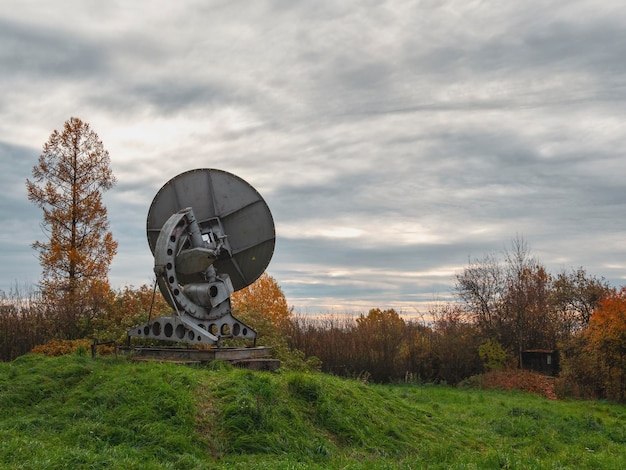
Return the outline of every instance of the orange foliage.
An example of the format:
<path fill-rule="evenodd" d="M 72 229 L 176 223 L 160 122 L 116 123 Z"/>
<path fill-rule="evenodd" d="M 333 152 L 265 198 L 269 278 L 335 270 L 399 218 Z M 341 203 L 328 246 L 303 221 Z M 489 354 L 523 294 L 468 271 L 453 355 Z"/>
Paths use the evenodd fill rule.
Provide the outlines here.
<path fill-rule="evenodd" d="M 116 182 L 110 167 L 110 159 L 96 133 L 91 130 L 89 124 L 77 118 L 71 118 L 65 122 L 62 133 L 56 130 L 52 133 L 32 171 L 33 180 L 26 179 L 28 199 L 43 210 L 43 227 L 48 241 L 36 241 L 32 246 L 37 250 L 43 273 L 42 285 L 44 298 L 58 305 L 60 311 L 66 311 L 65 318 L 58 324 L 67 326 L 68 330 L 59 332 L 68 338 L 79 337 L 86 332 L 85 327 L 101 307 L 108 290 L 107 278 L 110 265 L 118 246 L 110 231 L 106 208 L 103 203 L 102 192 L 111 188 Z"/>
<path fill-rule="evenodd" d="M 589 337 L 593 344 L 599 347 L 608 347 L 612 342 L 615 346 L 626 347 L 626 287 L 623 287 L 620 291 L 616 291 L 607 296 L 602 300 L 592 316 L 589 323 Z"/>
<path fill-rule="evenodd" d="M 263 273 L 255 282 L 245 288 L 234 293 L 231 298 L 233 309 L 235 315 L 241 315 L 244 322 L 248 318 L 254 318 L 261 320 L 269 321 L 275 329 L 282 331 L 289 326 L 292 314 L 292 309 L 288 306 L 287 301 L 280 287 L 274 278 L 267 273 Z M 255 327 L 255 325 L 249 325 Z"/>
<path fill-rule="evenodd" d="M 376 308 L 370 310 L 366 316 L 362 314 L 356 319 L 357 353 L 363 369 L 367 370 L 373 380 L 377 382 L 390 380 L 390 378 L 401 373 L 399 361 L 403 344 L 402 340 L 406 330 L 406 325 L 404 321 L 394 309 L 387 309 L 383 310 Z"/>
<path fill-rule="evenodd" d="M 596 356 L 603 379 L 603 385 L 607 398 L 623 401 L 626 400 L 626 286 L 620 290 L 612 292 L 602 300 L 589 321 L 589 326 L 586 333 L 587 343 L 587 351 L 592 355 Z"/>
<path fill-rule="evenodd" d="M 555 378 L 546 376 L 535 372 L 521 369 L 508 369 L 504 370 L 496 370 L 490 371 L 480 377 L 480 386 L 486 388 L 492 388 L 504 390 L 519 390 L 540 395 L 552 400 L 556 400 L 557 396 L 555 389 Z"/>
<path fill-rule="evenodd" d="M 35 354 L 40 354 L 52 357 L 64 355 L 75 354 L 82 352 L 91 354 L 91 350 L 92 342 L 87 339 L 79 339 L 77 340 L 55 340 L 42 345 L 36 346 L 30 351 Z M 115 349 L 113 345 L 100 345 L 97 349 L 98 354 L 110 354 L 114 353 Z"/>
<path fill-rule="evenodd" d="M 144 284 L 138 288 L 127 286 L 113 294 L 98 319 L 94 323 L 94 333 L 98 338 L 109 340 L 125 338 L 127 330 L 136 325 L 148 321 L 149 317 L 153 318 L 171 313 L 171 309 L 162 296 L 160 292 Z"/>

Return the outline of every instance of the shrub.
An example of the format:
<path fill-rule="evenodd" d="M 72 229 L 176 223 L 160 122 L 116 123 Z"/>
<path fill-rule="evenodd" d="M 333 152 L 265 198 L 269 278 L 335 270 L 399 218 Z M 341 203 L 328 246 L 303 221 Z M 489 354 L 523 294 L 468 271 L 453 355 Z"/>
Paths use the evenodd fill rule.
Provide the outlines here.
<path fill-rule="evenodd" d="M 500 343 L 491 339 L 480 345 L 478 349 L 479 355 L 483 363 L 487 370 L 498 370 L 503 368 L 506 362 L 506 352 Z"/>
<path fill-rule="evenodd" d="M 36 346 L 30 351 L 35 354 L 40 354 L 51 357 L 73 354 L 82 355 L 86 355 L 91 349 L 92 345 L 92 341 L 85 339 L 79 339 L 77 340 L 54 340 L 42 345 Z M 114 353 L 115 349 L 114 345 L 99 345 L 97 350 L 98 354 L 110 354 Z"/>

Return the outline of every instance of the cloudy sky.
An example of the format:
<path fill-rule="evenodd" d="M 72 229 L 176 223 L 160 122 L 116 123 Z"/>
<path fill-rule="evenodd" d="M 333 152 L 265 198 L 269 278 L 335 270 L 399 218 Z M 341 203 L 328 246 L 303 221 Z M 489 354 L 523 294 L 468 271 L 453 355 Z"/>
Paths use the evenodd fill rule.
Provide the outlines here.
<path fill-rule="evenodd" d="M 41 270 L 31 244 L 42 237 L 40 210 L 28 202 L 24 183 L 50 134 L 73 115 L 88 122 L 107 148 L 118 184 L 105 195 L 112 231 L 120 247 L 110 270 L 112 286 L 151 284 L 153 261 L 145 237 L 146 214 L 153 196 L 169 178 L 193 168 L 217 168 L 241 176 L 263 195 L 273 214 L 278 239 L 268 271 L 280 282 L 289 303 L 302 313 L 356 312 L 393 307 L 409 314 L 451 294 L 455 277 L 470 260 L 510 247 L 512 238 L 522 236 L 535 256 L 553 273 L 580 266 L 617 286 L 626 285 L 626 102 L 626 7 L 619 0 L 501 2 L 473 0 L 375 1 L 167 1 L 3 0 L 0 4 L 0 221 L 1 291 L 38 282 Z"/>

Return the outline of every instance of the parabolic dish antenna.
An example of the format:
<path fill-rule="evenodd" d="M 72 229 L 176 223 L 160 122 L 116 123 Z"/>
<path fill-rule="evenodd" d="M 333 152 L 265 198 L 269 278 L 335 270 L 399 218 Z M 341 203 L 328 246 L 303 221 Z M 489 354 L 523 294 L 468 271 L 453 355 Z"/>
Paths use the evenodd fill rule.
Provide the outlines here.
<path fill-rule="evenodd" d="M 216 260 L 214 266 L 218 273 L 229 274 L 235 291 L 242 289 L 256 280 L 266 269 L 273 254 L 275 243 L 275 230 L 272 215 L 266 203 L 259 193 L 243 179 L 225 171 L 214 169 L 197 169 L 182 173 L 168 181 L 156 194 L 149 209 L 147 220 L 147 233 L 149 246 L 154 256 L 157 240 L 163 226 L 170 216 L 188 207 L 192 207 L 204 236 L 209 232 L 215 219 L 219 219 L 231 250 L 231 256 Z M 200 274 L 183 275 L 178 278 L 183 284 L 199 280 Z"/>
<path fill-rule="evenodd" d="M 128 331 L 128 336 L 202 344 L 219 344 L 220 339 L 226 337 L 256 338 L 256 332 L 231 315 L 230 294 L 251 284 L 264 272 L 272 256 L 275 244 L 275 232 L 273 219 L 267 205 L 259 193 L 243 179 L 225 171 L 213 169 L 196 169 L 178 175 L 167 182 L 156 194 L 149 209 L 147 220 L 147 234 L 149 246 L 155 258 L 154 270 L 160 291 L 174 311 L 174 315 L 155 319 Z"/>

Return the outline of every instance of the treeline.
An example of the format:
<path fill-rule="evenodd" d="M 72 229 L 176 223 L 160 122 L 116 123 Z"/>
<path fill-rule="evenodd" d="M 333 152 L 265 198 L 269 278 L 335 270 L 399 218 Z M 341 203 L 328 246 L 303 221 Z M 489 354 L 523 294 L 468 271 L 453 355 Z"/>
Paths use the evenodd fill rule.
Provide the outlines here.
<path fill-rule="evenodd" d="M 122 341 L 126 335 L 126 331 L 133 326 L 147 321 L 150 316 L 154 317 L 170 313 L 170 308 L 158 293 L 154 294 L 152 289 L 144 285 L 139 288 L 127 287 L 117 291 L 108 291 L 99 299 L 96 310 L 93 300 L 85 298 L 69 307 L 66 303 L 43 297 L 38 289 L 28 286 L 22 288 L 15 286 L 7 293 L 0 290 L 0 360 L 9 361 L 29 352 L 35 347 L 52 341 L 100 338 L 101 339 Z"/>
<path fill-rule="evenodd" d="M 503 256 L 490 255 L 471 261 L 455 279 L 456 301 L 434 305 L 418 319 L 404 320 L 402 312 L 376 308 L 357 316 L 315 316 L 294 315 L 275 279 L 265 273 L 258 281 L 232 296 L 233 314 L 259 332 L 258 344 L 270 345 L 286 367 L 320 367 L 325 372 L 377 382 L 432 382 L 454 384 L 492 369 L 523 366 L 522 351 L 532 349 L 560 350 L 561 363 L 560 385 L 563 393 L 588 398 L 603 398 L 626 401 L 626 290 L 611 288 L 605 280 L 589 275 L 581 268 L 552 275 L 532 256 L 524 243 L 517 239 Z M 129 328 L 161 315 L 170 313 L 170 309 L 158 292 L 146 286 L 106 292 L 97 302 L 85 297 L 84 305 L 73 303 L 71 312 L 66 304 L 41 299 L 36 291 L 0 293 L 0 352 L 2 360 L 11 360 L 36 346 L 55 340 L 94 338 L 123 341 Z"/>
<path fill-rule="evenodd" d="M 587 398 L 605 398 L 622 401 L 626 400 L 626 290 L 612 289 L 605 280 L 589 275 L 581 268 L 552 275 L 532 256 L 526 244 L 518 238 L 502 257 L 491 254 L 481 259 L 470 261 L 465 269 L 456 276 L 455 293 L 458 301 L 432 307 L 420 321 L 405 321 L 396 310 L 374 309 L 355 318 L 334 316 L 313 319 L 305 316 L 293 317 L 288 334 L 290 347 L 321 359 L 323 371 L 353 377 L 363 377 L 379 382 L 422 381 L 455 384 L 474 375 L 493 369 L 509 367 L 523 367 L 523 350 L 559 350 L 561 360 L 559 386 L 562 393 Z"/>
<path fill-rule="evenodd" d="M 479 355 L 479 348 L 482 340 L 477 328 L 463 319 L 460 311 L 448 309 L 436 314 L 432 322 L 418 321 L 406 321 L 394 310 L 371 309 L 367 315 L 353 316 L 328 316 L 321 318 L 297 316 L 292 319 L 291 330 L 287 332 L 291 348 L 303 351 L 305 355 L 320 358 L 322 371 L 348 377 L 355 377 L 374 382 L 434 382 L 456 384 L 462 380 L 483 371 L 483 364 Z"/>
<path fill-rule="evenodd" d="M 39 293 L 31 288 L 21 289 L 16 285 L 8 294 L 0 290 L 0 359 L 5 362 L 27 353 L 35 346 L 51 339 L 51 323 L 47 313 L 43 307 Z"/>

